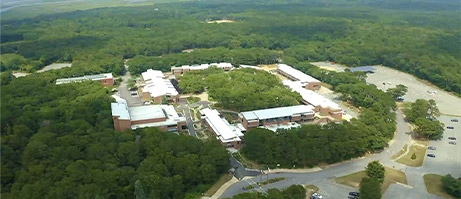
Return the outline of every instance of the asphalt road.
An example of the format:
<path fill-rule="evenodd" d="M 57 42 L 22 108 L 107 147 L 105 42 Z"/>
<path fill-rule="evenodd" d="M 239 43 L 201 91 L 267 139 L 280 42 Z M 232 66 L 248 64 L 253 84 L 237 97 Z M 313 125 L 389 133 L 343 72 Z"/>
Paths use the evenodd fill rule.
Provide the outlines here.
<path fill-rule="evenodd" d="M 140 95 L 139 97 L 139 93 L 137 96 L 131 96 L 130 92 L 128 89 L 128 82 L 131 77 L 130 73 L 128 70 L 128 65 L 125 65 L 126 72 L 122 77 L 121 75 L 122 81 L 118 89 L 120 97 L 126 100 L 127 102 L 128 107 L 142 106 L 142 101 Z"/>
<path fill-rule="evenodd" d="M 269 178 L 285 177 L 285 180 L 261 187 L 266 191 L 271 188 L 283 189 L 294 184 L 313 184 L 319 187 L 324 198 L 347 198 L 349 191 L 358 191 L 357 189 L 339 184 L 334 182 L 333 179 L 342 176 L 363 170 L 370 161 L 378 160 L 384 165 L 405 172 L 408 180 L 408 185 L 404 185 L 392 184 L 385 193 L 383 198 L 396 199 L 410 199 L 441 198 L 427 192 L 424 184 L 423 175 L 427 173 L 443 174 L 450 173 L 460 177 L 461 167 L 459 159 L 450 158 L 446 158 L 426 160 L 422 167 L 411 167 L 392 161 L 391 157 L 399 151 L 409 139 L 408 130 L 409 132 L 408 124 L 404 121 L 404 117 L 401 112 L 397 112 L 397 132 L 392 143 L 383 152 L 367 157 L 344 162 L 320 171 L 308 173 L 283 173 L 269 174 Z M 221 198 L 229 197 L 244 192 L 243 188 L 252 183 L 248 180 L 244 180 L 229 187 L 223 194 Z M 450 149 L 448 148 L 453 157 L 459 157 L 460 151 L 459 144 Z M 445 138 L 440 141 L 430 142 L 430 145 L 440 142 L 447 145 Z M 261 181 L 261 177 L 258 176 L 251 179 L 251 181 L 257 182 Z M 461 130 L 461 126 L 455 126 L 455 128 L 458 132 L 457 136 L 460 136 L 459 130 Z M 441 122 L 449 118 L 441 117 Z M 439 153 L 444 153 L 442 146 Z M 451 136 L 448 129 L 446 134 Z M 458 154 L 455 154 L 456 146 Z M 259 190 L 250 190 L 254 192 Z M 461 125 L 461 123 L 456 124 Z"/>

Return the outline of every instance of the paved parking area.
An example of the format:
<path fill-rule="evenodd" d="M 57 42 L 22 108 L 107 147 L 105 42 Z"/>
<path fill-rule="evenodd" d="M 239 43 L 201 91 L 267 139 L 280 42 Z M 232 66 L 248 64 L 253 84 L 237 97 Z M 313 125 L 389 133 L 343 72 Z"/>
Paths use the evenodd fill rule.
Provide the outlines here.
<path fill-rule="evenodd" d="M 406 102 L 407 101 L 413 102 L 417 99 L 427 99 L 425 100 L 433 99 L 435 100 L 441 112 L 446 114 L 457 115 L 461 116 L 461 98 L 457 97 L 446 92 L 434 86 L 429 85 L 411 75 L 397 70 L 382 66 L 373 66 L 377 69 L 374 74 L 368 74 L 367 82 L 375 84 L 379 89 L 384 90 L 395 87 L 398 84 L 402 84 L 408 87 L 408 92 L 404 97 Z M 431 94 L 427 91 L 437 91 L 437 94 Z M 384 86 L 383 83 L 387 83 Z"/>

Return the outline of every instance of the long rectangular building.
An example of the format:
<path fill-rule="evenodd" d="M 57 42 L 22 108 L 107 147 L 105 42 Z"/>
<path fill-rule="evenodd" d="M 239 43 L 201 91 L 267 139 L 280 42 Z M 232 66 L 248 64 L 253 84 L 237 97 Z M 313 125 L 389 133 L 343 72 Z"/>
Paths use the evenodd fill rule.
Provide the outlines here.
<path fill-rule="evenodd" d="M 171 72 L 175 75 L 181 75 L 189 71 L 200 70 L 204 70 L 210 67 L 211 66 L 215 66 L 218 68 L 220 68 L 226 71 L 233 69 L 233 67 L 231 63 L 228 63 L 224 62 L 222 63 L 215 63 L 205 64 L 189 65 L 185 65 L 177 67 L 171 67 Z"/>
<path fill-rule="evenodd" d="M 245 129 L 250 130 L 248 129 L 256 128 L 262 126 L 269 126 L 278 125 L 276 126 L 284 125 L 288 125 L 292 122 L 306 121 L 313 120 L 315 117 L 314 107 L 310 105 L 298 105 L 294 106 L 274 108 L 243 112 L 239 114 L 239 118 L 243 125 Z"/>
<path fill-rule="evenodd" d="M 308 75 L 292 67 L 285 64 L 278 64 L 278 68 L 277 69 L 278 73 L 294 81 L 298 81 L 301 82 L 304 88 L 312 90 L 319 90 L 321 87 L 321 82 L 315 78 Z"/>
<path fill-rule="evenodd" d="M 242 132 L 239 128 L 228 123 L 226 119 L 222 118 L 217 110 L 207 108 L 200 110 L 201 115 L 201 120 L 202 124 L 207 126 L 209 130 L 215 134 L 217 139 L 226 147 L 232 147 L 238 149 L 242 146 L 244 134 Z"/>
<path fill-rule="evenodd" d="M 167 132 L 174 131 L 180 131 L 186 128 L 186 121 L 185 117 L 180 117 L 175 110 L 173 106 L 167 105 L 154 105 L 134 107 L 129 108 L 126 103 L 120 102 L 118 103 L 111 103 L 112 115 L 114 123 L 114 128 L 118 131 L 122 131 L 130 128 L 134 130 L 139 128 L 150 127 L 156 127 L 163 131 Z"/>
<path fill-rule="evenodd" d="M 165 77 L 161 71 L 149 69 L 141 74 L 141 78 L 144 82 L 144 86 L 142 89 L 142 98 L 151 98 L 154 102 L 154 103 L 158 104 L 162 103 L 162 99 L 164 98 L 168 101 L 177 102 L 179 98 L 179 93 L 170 81 L 169 79 L 165 79 Z"/>
<path fill-rule="evenodd" d="M 104 86 L 113 85 L 114 85 L 114 81 L 112 73 L 104 73 L 106 74 L 88 75 L 80 77 L 68 78 L 58 79 L 56 80 L 56 84 L 62 84 L 67 83 L 80 82 L 89 80 L 94 81 L 100 81 Z"/>
<path fill-rule="evenodd" d="M 292 91 L 299 93 L 302 97 L 305 104 L 309 104 L 313 106 L 315 111 L 320 113 L 321 116 L 330 116 L 335 119 L 340 120 L 342 119 L 342 108 L 337 104 L 331 100 L 311 90 L 308 90 L 304 88 L 301 82 L 297 81 L 296 81 L 285 80 L 281 82 L 286 86 L 292 89 Z"/>

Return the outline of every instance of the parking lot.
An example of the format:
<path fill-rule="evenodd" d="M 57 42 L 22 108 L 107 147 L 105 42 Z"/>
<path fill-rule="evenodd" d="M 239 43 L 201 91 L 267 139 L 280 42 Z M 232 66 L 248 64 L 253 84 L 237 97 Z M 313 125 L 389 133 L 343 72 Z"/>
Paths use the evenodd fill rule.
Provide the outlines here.
<path fill-rule="evenodd" d="M 368 74 L 367 82 L 375 84 L 379 89 L 384 90 L 395 87 L 398 84 L 402 84 L 408 87 L 408 92 L 404 97 L 406 101 L 413 102 L 417 99 L 427 99 L 425 100 L 433 99 L 435 100 L 441 112 L 445 114 L 457 115 L 461 116 L 461 98 L 457 97 L 434 86 L 429 85 L 409 74 L 396 70 L 387 67 L 379 66 L 373 66 L 377 69 L 374 74 Z M 430 93 L 427 91 L 435 91 L 438 93 Z"/>

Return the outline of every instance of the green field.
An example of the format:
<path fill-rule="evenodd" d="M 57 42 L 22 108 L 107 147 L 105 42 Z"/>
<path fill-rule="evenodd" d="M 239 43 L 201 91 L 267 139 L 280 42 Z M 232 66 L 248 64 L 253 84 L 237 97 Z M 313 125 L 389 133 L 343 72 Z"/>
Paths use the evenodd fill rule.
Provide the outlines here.
<path fill-rule="evenodd" d="M 384 181 L 382 185 L 382 192 L 384 193 L 390 185 L 391 184 L 398 182 L 398 183 L 407 184 L 407 180 L 406 176 L 403 172 L 387 167 L 385 167 L 385 177 Z M 335 179 L 335 182 L 357 188 L 360 186 L 360 183 L 364 177 L 367 177 L 365 171 L 362 171 L 354 173 L 344 176 Z"/>
<path fill-rule="evenodd" d="M 443 189 L 442 181 L 441 180 L 443 176 L 435 174 L 428 174 L 424 175 L 424 180 L 426 187 L 426 188 L 429 193 L 444 197 L 449 198 L 454 198 L 454 197 L 446 193 Z"/>

